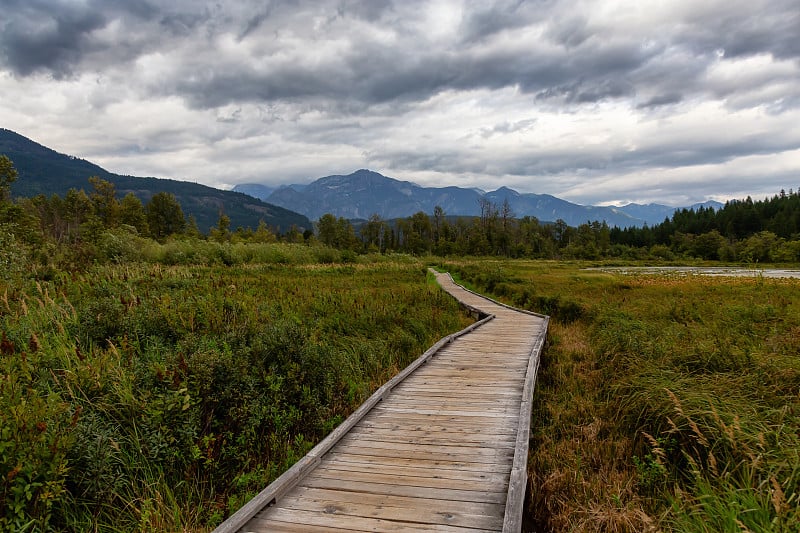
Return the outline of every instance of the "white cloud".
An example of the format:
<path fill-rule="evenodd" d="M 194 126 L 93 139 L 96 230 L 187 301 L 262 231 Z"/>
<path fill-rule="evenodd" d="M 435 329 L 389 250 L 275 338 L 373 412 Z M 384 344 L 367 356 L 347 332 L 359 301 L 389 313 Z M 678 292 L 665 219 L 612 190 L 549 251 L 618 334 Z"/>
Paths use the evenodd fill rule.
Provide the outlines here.
<path fill-rule="evenodd" d="M 60 151 L 87 158 L 117 173 L 179 178 L 222 187 L 249 181 L 288 183 L 369 167 L 387 175 L 428 185 L 459 185 L 492 189 L 505 184 L 529 192 L 545 192 L 588 204 L 628 201 L 687 202 L 788 188 L 800 171 L 800 43 L 800 16 L 792 0 L 651 2 L 568 0 L 543 3 L 446 1 L 442 2 L 314 1 L 301 4 L 222 1 L 210 7 L 191 2 L 112 3 L 29 3 L 13 0 L 0 23 L 0 124 Z"/>

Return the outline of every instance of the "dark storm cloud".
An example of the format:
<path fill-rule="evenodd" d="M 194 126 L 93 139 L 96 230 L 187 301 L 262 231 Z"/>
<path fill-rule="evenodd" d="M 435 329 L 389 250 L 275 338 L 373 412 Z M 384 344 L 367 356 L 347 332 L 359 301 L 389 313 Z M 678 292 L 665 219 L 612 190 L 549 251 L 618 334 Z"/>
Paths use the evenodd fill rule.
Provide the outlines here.
<path fill-rule="evenodd" d="M 173 52 L 173 74 L 159 84 L 159 91 L 183 96 L 195 107 L 214 107 L 242 101 L 317 100 L 359 101 L 367 105 L 395 100 L 404 101 L 422 100 L 446 90 L 495 89 L 514 85 L 540 99 L 575 104 L 590 103 L 642 95 L 639 107 L 644 109 L 681 101 L 675 97 L 687 91 L 703 92 L 701 76 L 722 49 L 727 57 L 771 52 L 777 58 L 800 58 L 800 13 L 793 0 L 770 4 L 770 12 L 755 14 L 733 7 L 726 13 L 710 13 L 680 26 L 676 33 L 649 36 L 650 46 L 644 46 L 640 36 L 626 37 L 625 29 L 603 27 L 576 13 L 573 5 L 550 1 L 528 2 L 519 1 L 473 2 L 466 4 L 456 35 L 444 43 L 432 40 L 426 29 L 414 26 L 409 19 L 423 3 L 396 4 L 389 1 L 333 1 L 218 4 L 200 8 L 196 2 L 157 3 L 91 0 L 87 3 L 12 0 L 6 11 L 0 45 L 7 66 L 21 76 L 44 70 L 57 76 L 123 64 L 151 51 Z M 253 41 L 259 45 L 233 58 L 216 54 L 213 42 L 229 34 L 239 41 Z M 323 63 L 304 60 L 319 47 L 324 48 L 327 39 L 345 40 L 350 45 Z M 356 20 L 396 35 L 392 43 L 379 42 L 357 30 Z M 113 39 L 97 35 L 114 21 L 122 23 Z M 679 60 L 663 61 L 666 50 L 682 49 L 686 52 Z M 311 30 L 316 16 L 327 20 L 321 31 Z M 512 32 L 514 38 L 501 40 L 502 33 Z"/>
<path fill-rule="evenodd" d="M 800 59 L 800 8 L 796 0 L 775 0 L 756 7 L 754 11 L 733 8 L 710 13 L 677 31 L 673 37 L 676 41 L 693 48 L 700 54 L 718 50 L 723 51 L 727 57 L 745 56 L 766 53 L 782 59 Z"/>
<path fill-rule="evenodd" d="M 58 77 L 71 74 L 87 55 L 100 53 L 112 61 L 129 59 L 139 54 L 138 47 L 123 38 L 117 43 L 104 42 L 96 33 L 106 28 L 114 20 L 132 18 L 146 21 L 152 19 L 158 10 L 145 1 L 128 1 L 118 0 L 110 1 L 94 0 L 84 4 L 72 2 L 55 2 L 44 0 L 11 0 L 3 9 L 3 19 L 0 23 L 0 51 L 8 67 L 17 74 L 25 76 L 38 71 L 47 71 Z"/>

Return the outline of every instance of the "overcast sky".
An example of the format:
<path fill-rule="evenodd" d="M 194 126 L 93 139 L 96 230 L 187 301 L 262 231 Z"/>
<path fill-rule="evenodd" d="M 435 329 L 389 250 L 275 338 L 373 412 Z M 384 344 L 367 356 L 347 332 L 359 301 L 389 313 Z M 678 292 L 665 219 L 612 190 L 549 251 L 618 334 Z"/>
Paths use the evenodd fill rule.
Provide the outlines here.
<path fill-rule="evenodd" d="M 0 15 L 0 125 L 61 152 L 85 158 L 117 173 L 183 179 L 228 189 L 237 183 L 307 183 L 319 177 L 369 168 L 388 176 L 430 186 L 454 185 L 492 190 L 505 184 L 522 192 L 548 193 L 582 204 L 653 202 L 682 205 L 709 199 L 757 198 L 800 187 L 800 4 L 798 0 L 462 1 L 321 0 L 317 1 L 173 0 L 3 0 Z"/>

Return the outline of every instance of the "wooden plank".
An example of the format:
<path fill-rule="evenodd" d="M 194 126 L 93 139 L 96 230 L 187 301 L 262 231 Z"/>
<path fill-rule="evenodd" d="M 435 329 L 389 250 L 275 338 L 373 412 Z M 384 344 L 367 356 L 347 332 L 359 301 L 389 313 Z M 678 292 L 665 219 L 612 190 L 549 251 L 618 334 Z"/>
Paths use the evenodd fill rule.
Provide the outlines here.
<path fill-rule="evenodd" d="M 504 396 L 494 398 L 490 397 L 476 398 L 468 396 L 453 397 L 439 396 L 430 396 L 421 394 L 416 398 L 408 394 L 405 393 L 392 396 L 391 401 L 386 401 L 384 405 L 402 406 L 406 405 L 413 406 L 426 405 L 426 406 L 439 408 L 444 407 L 463 407 L 471 409 L 508 409 L 519 411 L 519 402 L 514 402 L 513 398 L 503 397 Z"/>
<path fill-rule="evenodd" d="M 510 427 L 515 428 L 512 417 L 509 423 L 509 418 L 485 417 L 476 416 L 472 417 L 457 416 L 445 414 L 423 414 L 411 412 L 398 412 L 384 411 L 370 416 L 370 421 L 383 422 L 388 422 L 395 421 L 403 423 L 420 425 L 421 424 L 426 424 L 434 426 L 443 425 L 447 425 L 451 427 L 468 430 L 472 428 L 476 431 L 480 430 L 491 432 Z"/>
<path fill-rule="evenodd" d="M 385 466 L 392 466 L 435 469 L 439 470 L 450 469 L 466 472 L 489 473 L 503 473 L 507 476 L 512 466 L 508 462 L 492 463 L 466 461 L 459 458 L 452 457 L 435 459 L 419 457 L 404 457 L 380 456 L 368 453 L 359 454 L 351 453 L 344 453 L 337 451 L 333 451 L 325 458 L 336 461 L 369 464 L 376 468 L 381 468 Z"/>
<path fill-rule="evenodd" d="M 485 465 L 496 464 L 503 465 L 507 468 L 513 457 L 513 450 L 490 456 L 468 455 L 457 453 L 452 453 L 445 450 L 431 451 L 400 450 L 388 448 L 359 447 L 342 445 L 340 452 L 356 455 L 380 457 L 408 458 L 423 459 L 434 461 L 448 461 L 468 463 L 474 463 L 478 465 Z"/>
<path fill-rule="evenodd" d="M 302 481 L 298 486 L 374 494 L 380 494 L 416 497 L 420 498 L 469 502 L 495 503 L 504 505 L 506 501 L 506 492 L 495 492 L 483 490 L 464 490 L 444 488 L 435 488 L 398 485 L 389 483 L 356 482 L 338 479 L 321 478 L 316 476 L 310 476 Z"/>
<path fill-rule="evenodd" d="M 248 530 L 257 531 L 279 532 L 310 531 L 309 527 L 325 528 L 317 531 L 339 530 L 366 532 L 401 532 L 476 533 L 489 533 L 498 530 L 493 530 L 445 525 L 416 523 L 408 520 L 400 521 L 338 515 L 334 513 L 327 513 L 290 509 L 273 508 L 266 510 L 265 516 L 259 516 Z M 294 528 L 298 525 L 308 526 L 305 530 Z"/>
<path fill-rule="evenodd" d="M 509 418 L 516 419 L 517 415 L 489 410 L 483 411 L 471 411 L 464 409 L 416 409 L 412 408 L 396 407 L 389 405 L 380 405 L 375 408 L 376 412 L 387 413 L 410 413 L 420 415 L 428 414 L 433 415 L 444 415 L 486 418 Z"/>
<path fill-rule="evenodd" d="M 371 429 L 393 431 L 402 429 L 407 432 L 419 432 L 425 434 L 438 435 L 436 434 L 457 436 L 462 434 L 471 435 L 478 433 L 473 426 L 466 427 L 450 425 L 439 425 L 404 423 L 402 424 L 397 421 L 384 421 L 371 419 L 365 420 L 358 426 L 358 430 L 363 431 Z M 506 432 L 496 433 L 489 435 L 489 438 L 509 436 L 516 437 L 516 430 L 510 430 Z"/>
<path fill-rule="evenodd" d="M 512 428 L 516 431 L 513 417 L 500 418 L 494 417 L 467 417 L 441 414 L 422 414 L 410 412 L 397 412 L 385 411 L 383 412 L 371 414 L 370 420 L 384 422 L 397 421 L 401 421 L 405 423 L 439 425 L 449 424 L 464 429 L 474 428 L 476 430 L 482 430 L 497 431 L 497 427 L 503 430 L 507 428 Z"/>
<path fill-rule="evenodd" d="M 373 472 L 377 470 L 384 474 L 391 475 L 399 475 L 426 476 L 439 479 L 454 481 L 481 481 L 501 485 L 507 483 L 507 473 L 486 472 L 482 470 L 478 471 L 472 471 L 455 468 L 439 468 L 409 465 L 393 466 L 384 464 L 378 465 L 367 461 L 357 462 L 342 460 L 331 459 L 325 461 L 325 467 L 332 470 L 343 470 L 353 472 Z"/>
<path fill-rule="evenodd" d="M 467 390 L 460 387 L 454 390 L 451 382 L 449 389 L 446 384 L 427 383 L 417 382 L 416 379 L 414 384 L 408 383 L 394 389 L 394 393 L 400 392 L 411 394 L 418 392 L 422 394 L 426 394 L 438 396 L 451 394 L 460 397 L 498 397 L 503 396 L 513 398 L 519 398 L 519 392 L 513 389 L 496 387 L 480 387 L 474 386 Z"/>
<path fill-rule="evenodd" d="M 466 447 L 487 447 L 491 446 L 514 447 L 515 443 L 515 437 L 508 435 L 501 435 L 501 436 L 478 434 L 470 435 L 463 433 L 455 439 L 453 435 L 448 436 L 436 435 L 438 436 L 415 435 L 411 433 L 357 433 L 351 432 L 352 435 L 360 440 L 365 440 L 381 442 L 389 442 L 410 445 L 418 444 L 442 447 L 454 443 Z"/>
<path fill-rule="evenodd" d="M 500 445 L 513 444 L 516 436 L 509 433 L 503 434 L 489 434 L 482 432 L 468 431 L 463 429 L 459 431 L 438 431 L 434 432 L 421 429 L 414 429 L 408 428 L 395 430 L 391 429 L 367 427 L 362 424 L 349 433 L 356 438 L 367 438 L 373 440 L 385 440 L 412 443 L 416 442 L 427 443 L 456 442 L 470 446 L 483 443 Z"/>
<path fill-rule="evenodd" d="M 426 455 L 445 454 L 449 456 L 459 456 L 474 462 L 479 462 L 483 459 L 495 459 L 503 457 L 513 457 L 514 450 L 509 448 L 479 447 L 472 447 L 455 444 L 448 445 L 409 444 L 396 442 L 376 441 L 364 439 L 353 439 L 349 437 L 340 441 L 341 451 L 346 452 L 364 451 L 368 450 L 373 453 L 378 450 L 385 451 L 394 451 L 398 453 Z"/>
<path fill-rule="evenodd" d="M 463 395 L 434 395 L 421 393 L 411 394 L 404 392 L 394 392 L 391 397 L 391 403 L 387 400 L 386 404 L 402 404 L 429 405 L 434 404 L 438 406 L 447 405 L 445 406 L 454 405 L 484 407 L 490 408 L 503 407 L 512 407 L 519 411 L 519 402 L 514 397 L 486 395 L 476 396 L 467 394 Z"/>
<path fill-rule="evenodd" d="M 380 483 L 396 486 L 435 488 L 507 493 L 507 480 L 492 483 L 488 480 L 461 480 L 445 479 L 427 475 L 396 474 L 389 474 L 375 470 L 367 472 L 324 467 L 317 468 L 309 479 L 318 479 L 325 478 L 344 481 Z M 492 481 L 497 481 L 497 478 L 492 478 Z"/>
<path fill-rule="evenodd" d="M 394 496 L 377 495 L 320 489 L 308 489 L 307 493 L 299 493 L 285 499 L 282 503 L 281 508 L 315 512 L 342 516 L 401 521 L 433 525 L 443 525 L 500 530 L 503 522 L 503 507 L 497 504 L 484 504 L 473 502 L 458 502 Z"/>
<path fill-rule="evenodd" d="M 383 403 L 379 408 L 386 409 L 407 409 L 417 412 L 432 410 L 439 412 L 446 411 L 467 411 L 473 413 L 485 413 L 488 415 L 492 413 L 519 413 L 519 405 L 512 405 L 489 401 L 477 402 L 466 400 L 462 401 L 458 400 L 431 400 L 427 402 L 415 402 L 407 398 L 393 398 Z M 420 409 L 419 405 L 424 405 L 426 409 Z"/>

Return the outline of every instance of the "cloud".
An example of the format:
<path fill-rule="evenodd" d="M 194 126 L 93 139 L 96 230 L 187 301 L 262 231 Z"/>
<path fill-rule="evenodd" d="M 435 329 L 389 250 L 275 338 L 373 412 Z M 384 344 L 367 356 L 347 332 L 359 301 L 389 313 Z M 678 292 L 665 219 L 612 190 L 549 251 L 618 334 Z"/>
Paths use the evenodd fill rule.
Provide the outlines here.
<path fill-rule="evenodd" d="M 616 0 L 476 1 L 309 0 L 299 1 L 222 0 L 208 4 L 187 0 L 8 0 L 0 24 L 0 112 L 10 128 L 66 151 L 113 166 L 112 171 L 193 179 L 214 185 L 261 179 L 287 183 L 371 166 L 388 175 L 478 186 L 507 184 L 552 193 L 606 201 L 603 190 L 623 180 L 640 187 L 636 176 L 660 175 L 667 180 L 699 168 L 731 169 L 731 162 L 782 154 L 800 170 L 792 155 L 800 144 L 794 124 L 800 121 L 800 16 L 795 0 L 678 0 L 658 4 Z M 614 199 L 622 193 L 608 188 Z"/>

